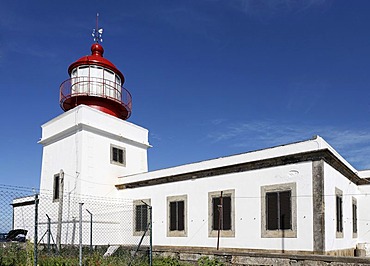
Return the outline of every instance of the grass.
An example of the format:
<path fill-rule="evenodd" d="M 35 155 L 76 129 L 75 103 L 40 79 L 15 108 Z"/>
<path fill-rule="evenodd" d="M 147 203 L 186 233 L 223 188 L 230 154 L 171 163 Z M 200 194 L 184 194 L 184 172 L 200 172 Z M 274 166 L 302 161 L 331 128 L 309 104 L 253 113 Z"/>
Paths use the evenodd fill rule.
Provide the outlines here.
<path fill-rule="evenodd" d="M 120 247 L 115 254 L 109 257 L 104 257 L 103 254 L 105 249 L 101 248 L 100 250 L 96 250 L 91 254 L 88 249 L 83 249 L 83 265 L 86 266 L 145 266 L 149 265 L 149 257 L 147 251 L 139 253 L 134 257 L 133 257 L 131 252 Z M 0 246 L 0 266 L 34 266 L 33 244 L 29 243 L 8 243 Z M 54 251 L 40 250 L 38 254 L 38 266 L 74 266 L 79 265 L 79 252 L 78 248 L 64 248 L 59 255 Z M 179 261 L 178 259 L 169 257 L 153 257 L 153 266 L 186 266 L 195 265 L 188 263 Z M 201 266 L 223 266 L 224 264 L 215 259 L 203 257 L 198 260 L 197 264 Z"/>

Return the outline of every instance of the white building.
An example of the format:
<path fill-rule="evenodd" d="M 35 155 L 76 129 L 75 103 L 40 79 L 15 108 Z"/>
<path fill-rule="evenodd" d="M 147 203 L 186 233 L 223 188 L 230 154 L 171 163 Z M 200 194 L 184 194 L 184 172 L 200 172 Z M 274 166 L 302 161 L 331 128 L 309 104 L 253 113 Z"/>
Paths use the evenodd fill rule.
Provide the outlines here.
<path fill-rule="evenodd" d="M 132 236 L 135 241 L 142 235 L 149 219 L 144 202 L 153 207 L 153 248 L 167 250 L 190 248 L 215 249 L 217 244 L 223 250 L 265 251 L 304 254 L 325 254 L 353 256 L 357 245 L 366 246 L 370 241 L 370 207 L 368 195 L 370 191 L 370 171 L 360 171 L 355 169 L 326 142 L 321 137 L 276 147 L 149 172 L 147 166 L 148 130 L 129 122 L 125 121 L 131 114 L 131 95 L 123 88 L 124 76 L 111 62 L 104 58 L 102 45 L 97 43 L 92 46 L 92 55 L 83 57 L 69 66 L 70 79 L 61 84 L 61 107 L 65 112 L 42 126 L 42 138 L 43 152 L 40 191 L 40 224 L 46 227 L 45 216 L 53 217 L 52 231 L 62 230 L 61 243 L 77 243 L 75 231 L 77 212 L 77 203 L 84 202 L 86 208 L 93 212 L 97 221 L 95 229 L 105 229 L 104 237 L 95 239 L 95 244 L 131 244 L 121 242 L 125 234 Z M 14 201 L 14 227 L 25 226 L 20 215 L 32 200 L 28 198 Z M 122 211 L 130 214 L 128 219 L 118 219 L 113 213 Z M 103 202 L 106 195 L 118 201 L 118 205 Z M 56 221 L 60 214 L 62 218 L 63 229 L 58 229 Z M 129 232 L 121 228 L 130 228 Z"/>

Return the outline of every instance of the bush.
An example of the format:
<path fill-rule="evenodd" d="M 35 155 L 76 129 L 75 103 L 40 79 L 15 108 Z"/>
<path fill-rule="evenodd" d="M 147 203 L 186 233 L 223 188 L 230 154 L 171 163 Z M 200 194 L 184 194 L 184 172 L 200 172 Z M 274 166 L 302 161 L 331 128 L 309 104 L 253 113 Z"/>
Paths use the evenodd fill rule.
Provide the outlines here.
<path fill-rule="evenodd" d="M 201 257 L 198 261 L 198 265 L 201 266 L 222 266 L 225 264 L 221 262 L 215 258 L 205 257 Z"/>
<path fill-rule="evenodd" d="M 23 266 L 32 265 L 33 259 L 33 255 L 32 244 L 28 243 L 16 243 L 9 242 L 1 244 L 3 245 L 0 249 L 0 265 L 3 266 Z"/>
<path fill-rule="evenodd" d="M 162 257 L 158 256 L 160 257 L 155 257 L 153 260 L 153 266 L 184 266 L 191 265 L 191 264 L 183 262 L 181 262 L 177 259 L 172 257 Z"/>

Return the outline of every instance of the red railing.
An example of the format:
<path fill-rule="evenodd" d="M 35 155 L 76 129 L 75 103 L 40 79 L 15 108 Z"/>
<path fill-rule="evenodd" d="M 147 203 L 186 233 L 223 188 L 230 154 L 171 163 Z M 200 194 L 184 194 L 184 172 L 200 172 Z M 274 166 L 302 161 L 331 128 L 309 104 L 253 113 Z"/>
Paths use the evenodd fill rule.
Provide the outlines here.
<path fill-rule="evenodd" d="M 130 92 L 122 86 L 116 82 L 101 78 L 89 77 L 74 77 L 76 78 L 71 78 L 63 82 L 60 87 L 60 103 L 62 107 L 64 102 L 68 99 L 79 96 L 90 96 L 99 97 L 111 100 L 119 103 L 126 108 L 129 113 L 131 113 L 132 105 L 132 98 Z"/>

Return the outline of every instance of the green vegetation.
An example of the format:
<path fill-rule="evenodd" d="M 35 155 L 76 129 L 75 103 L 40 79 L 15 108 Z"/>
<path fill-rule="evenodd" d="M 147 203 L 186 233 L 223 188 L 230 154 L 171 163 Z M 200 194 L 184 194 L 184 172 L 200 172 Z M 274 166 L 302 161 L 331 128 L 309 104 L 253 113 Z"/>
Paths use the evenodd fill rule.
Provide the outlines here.
<path fill-rule="evenodd" d="M 88 250 L 84 248 L 83 263 L 84 266 L 127 266 L 131 264 L 131 266 L 145 266 L 149 265 L 148 256 L 148 252 L 139 253 L 133 258 L 130 251 L 120 248 L 115 254 L 109 257 L 103 257 L 103 249 L 94 251 L 91 255 Z M 33 248 L 33 244 L 29 243 L 6 243 L 0 247 L 0 266 L 34 266 Z M 77 247 L 72 249 L 63 249 L 60 255 L 52 251 L 40 250 L 38 256 L 38 266 L 74 266 L 79 265 L 79 255 Z M 195 265 L 188 263 L 179 261 L 178 259 L 169 257 L 153 257 L 153 266 L 186 266 Z M 225 264 L 214 258 L 206 257 L 201 257 L 198 261 L 198 266 L 223 266 Z"/>
<path fill-rule="evenodd" d="M 214 258 L 205 257 L 201 257 L 198 261 L 198 265 L 201 266 L 222 266 L 225 264 L 221 262 L 218 259 Z"/>

